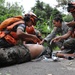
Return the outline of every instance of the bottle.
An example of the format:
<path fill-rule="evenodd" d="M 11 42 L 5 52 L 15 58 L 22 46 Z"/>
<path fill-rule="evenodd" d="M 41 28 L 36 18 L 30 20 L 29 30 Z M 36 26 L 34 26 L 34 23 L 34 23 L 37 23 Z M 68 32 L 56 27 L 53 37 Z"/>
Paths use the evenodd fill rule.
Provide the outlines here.
<path fill-rule="evenodd" d="M 53 60 L 48 58 L 44 56 L 43 55 L 43 60 L 41 61 L 48 61 L 46 62 L 50 61 L 49 62 Z"/>
<path fill-rule="evenodd" d="M 55 53 L 52 53 L 52 60 L 54 61 L 58 61 L 58 57 L 56 57 Z"/>

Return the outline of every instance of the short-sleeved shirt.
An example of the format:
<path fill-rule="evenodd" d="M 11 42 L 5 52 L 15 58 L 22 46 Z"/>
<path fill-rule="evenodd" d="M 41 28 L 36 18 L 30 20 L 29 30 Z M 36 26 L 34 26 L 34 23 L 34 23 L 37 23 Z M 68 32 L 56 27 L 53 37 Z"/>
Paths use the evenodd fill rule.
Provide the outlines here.
<path fill-rule="evenodd" d="M 18 24 L 17 30 L 19 28 L 23 31 L 25 31 L 26 25 L 24 24 L 20 24 L 19 26 Z"/>
<path fill-rule="evenodd" d="M 3 47 L 4 48 L 13 46 L 13 45 L 8 43 L 6 40 L 1 38 L 0 41 L 0 48 Z M 22 31 L 25 31 L 25 27 L 27 27 L 23 24 L 18 24 L 20 25 L 16 25 L 13 29 L 13 31 L 15 31 L 16 32 L 19 27 Z"/>

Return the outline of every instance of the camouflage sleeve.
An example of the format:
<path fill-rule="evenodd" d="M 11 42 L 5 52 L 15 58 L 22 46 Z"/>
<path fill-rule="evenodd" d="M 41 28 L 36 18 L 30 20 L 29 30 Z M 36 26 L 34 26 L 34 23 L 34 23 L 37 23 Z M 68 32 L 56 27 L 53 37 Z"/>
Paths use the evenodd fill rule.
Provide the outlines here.
<path fill-rule="evenodd" d="M 73 31 L 75 29 L 73 27 L 69 27 L 68 31 Z"/>
<path fill-rule="evenodd" d="M 48 42 L 50 41 L 56 36 L 57 32 L 57 27 L 54 27 L 53 31 L 50 33 L 52 34 L 50 34 L 46 37 L 43 39 Z"/>

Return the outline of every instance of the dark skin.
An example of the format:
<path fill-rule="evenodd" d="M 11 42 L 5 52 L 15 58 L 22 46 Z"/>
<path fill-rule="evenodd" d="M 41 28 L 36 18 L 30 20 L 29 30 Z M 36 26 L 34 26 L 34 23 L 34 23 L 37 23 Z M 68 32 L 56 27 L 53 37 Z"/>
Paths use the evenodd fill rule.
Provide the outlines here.
<path fill-rule="evenodd" d="M 65 35 L 56 37 L 51 41 L 56 42 L 57 42 L 63 39 L 66 39 L 72 35 L 72 31 L 68 31 Z M 75 53 L 71 54 L 66 54 L 59 52 L 56 54 L 56 56 L 61 58 L 65 58 L 65 56 L 70 57 L 74 57 L 75 59 Z M 69 22 L 66 24 L 70 27 L 75 27 L 75 21 L 71 21 L 73 22 Z M 75 11 L 74 11 L 70 13 L 72 14 L 72 15 L 75 20 Z"/>
<path fill-rule="evenodd" d="M 54 42 L 57 42 L 63 39 L 67 39 L 69 36 L 70 38 L 70 36 L 72 33 L 72 31 L 68 31 L 67 33 L 62 36 L 58 36 L 51 40 Z"/>
<path fill-rule="evenodd" d="M 60 52 L 56 54 L 57 57 L 64 58 L 67 56 L 68 57 L 75 57 L 75 53 L 73 54 L 68 54 L 60 53 Z"/>
<path fill-rule="evenodd" d="M 35 43 L 38 42 L 39 44 L 40 40 L 34 35 L 24 33 L 21 29 L 18 29 L 17 32 L 18 37 L 24 41 L 34 41 Z"/>
<path fill-rule="evenodd" d="M 57 21 L 53 20 L 54 27 L 61 27 L 62 25 L 63 24 L 59 21 Z"/>
<path fill-rule="evenodd" d="M 69 26 L 70 27 L 75 26 L 75 21 L 73 21 L 66 24 Z"/>
<path fill-rule="evenodd" d="M 61 36 L 59 36 L 53 39 L 52 41 L 56 42 L 61 40 L 62 39 L 66 39 L 71 36 L 72 32 L 73 31 L 68 31 L 65 35 Z M 68 26 L 71 27 L 75 26 L 75 21 L 74 21 L 67 23 Z M 70 13 L 72 14 L 72 15 L 75 20 L 75 11 L 74 11 Z"/>
<path fill-rule="evenodd" d="M 31 59 L 33 59 L 40 55 L 42 51 L 43 52 L 44 51 L 44 47 L 42 45 L 36 44 L 24 44 L 29 50 L 31 55 Z M 27 34 L 24 32 L 19 28 L 17 30 L 17 34 L 20 40 L 21 39 L 23 41 L 27 41 L 32 40 L 30 41 L 38 42 L 39 44 L 40 41 L 35 35 Z"/>
<path fill-rule="evenodd" d="M 62 23 L 59 21 L 57 21 L 53 20 L 54 30 L 58 29 L 57 28 L 62 26 Z M 42 44 L 43 44 L 45 40 L 44 39 L 39 43 Z"/>
<path fill-rule="evenodd" d="M 37 57 L 44 49 L 45 48 L 41 45 L 35 44 L 25 44 L 26 48 L 27 46 L 30 51 L 31 57 L 33 59 Z M 30 40 L 37 42 L 39 42 L 38 38 L 34 35 L 26 34 L 19 28 L 18 30 L 17 28 L 17 34 L 19 38 L 20 39 L 25 41 L 26 40 Z M 36 40 L 37 41 L 35 41 L 35 40 Z"/>
<path fill-rule="evenodd" d="M 75 21 L 72 21 L 66 24 L 70 27 L 71 27 L 75 26 Z M 70 13 L 72 14 L 72 15 L 75 20 L 75 11 Z"/>
<path fill-rule="evenodd" d="M 21 29 L 18 29 L 17 32 L 18 37 L 22 39 L 24 41 L 34 41 L 32 42 L 37 43 L 38 42 L 39 44 L 40 41 L 35 35 L 29 34 L 24 33 Z M 28 26 L 31 26 L 32 25 L 32 21 L 30 21 L 26 22 L 27 27 Z"/>

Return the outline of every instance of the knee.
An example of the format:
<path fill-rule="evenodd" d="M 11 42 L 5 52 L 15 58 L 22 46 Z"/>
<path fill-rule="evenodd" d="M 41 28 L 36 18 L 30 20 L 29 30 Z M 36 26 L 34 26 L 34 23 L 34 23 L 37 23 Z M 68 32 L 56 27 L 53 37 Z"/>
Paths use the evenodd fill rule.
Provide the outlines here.
<path fill-rule="evenodd" d="M 65 48 L 69 47 L 70 43 L 68 40 L 63 43 L 64 48 Z"/>

